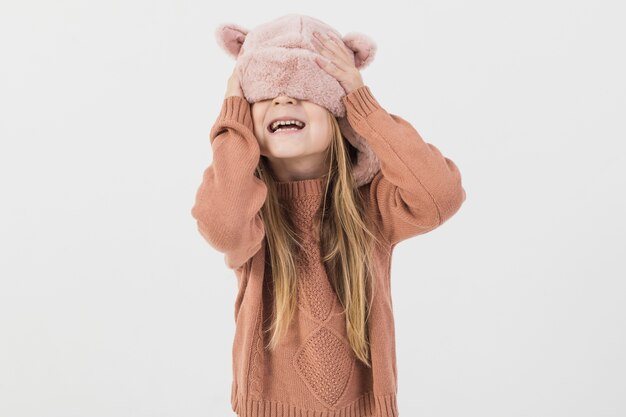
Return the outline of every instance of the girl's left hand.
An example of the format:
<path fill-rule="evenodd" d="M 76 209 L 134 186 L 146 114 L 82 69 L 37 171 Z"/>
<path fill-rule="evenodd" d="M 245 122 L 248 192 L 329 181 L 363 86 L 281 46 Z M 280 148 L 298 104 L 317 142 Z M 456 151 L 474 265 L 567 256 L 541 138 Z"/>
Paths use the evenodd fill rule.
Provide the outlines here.
<path fill-rule="evenodd" d="M 342 40 L 337 38 L 334 34 L 324 35 L 314 32 L 313 43 L 318 52 L 329 60 L 325 60 L 320 57 L 315 57 L 316 63 L 339 82 L 347 94 L 356 89 L 364 85 L 360 72 L 355 66 L 353 57 Z"/>

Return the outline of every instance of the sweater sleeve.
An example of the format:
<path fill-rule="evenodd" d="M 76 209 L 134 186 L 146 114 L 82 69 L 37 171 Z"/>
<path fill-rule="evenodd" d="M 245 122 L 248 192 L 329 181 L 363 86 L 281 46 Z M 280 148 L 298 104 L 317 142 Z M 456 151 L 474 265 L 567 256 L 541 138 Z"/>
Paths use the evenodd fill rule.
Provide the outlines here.
<path fill-rule="evenodd" d="M 351 126 L 367 143 L 380 161 L 381 169 L 371 181 L 367 190 L 370 209 L 380 228 L 380 232 L 391 246 L 403 240 L 435 229 L 456 213 L 466 198 L 459 170 L 453 161 L 446 157 L 433 145 L 425 142 L 413 126 L 401 117 L 387 112 L 373 96 L 368 86 L 364 85 L 352 91 L 342 98 L 346 108 L 346 117 Z"/>
<path fill-rule="evenodd" d="M 238 96 L 228 96 L 223 101 L 221 111 L 209 134 L 213 155 L 212 163 L 205 170 L 195 197 L 195 203 L 191 210 L 192 216 L 196 219 L 199 232 L 210 245 L 224 254 L 225 263 L 228 268 L 236 270 L 242 266 L 260 249 L 265 233 L 264 225 L 259 213 L 265 201 L 267 188 L 263 181 L 256 177 L 254 173 L 260 158 L 260 148 L 254 133 L 250 105 L 245 98 Z"/>

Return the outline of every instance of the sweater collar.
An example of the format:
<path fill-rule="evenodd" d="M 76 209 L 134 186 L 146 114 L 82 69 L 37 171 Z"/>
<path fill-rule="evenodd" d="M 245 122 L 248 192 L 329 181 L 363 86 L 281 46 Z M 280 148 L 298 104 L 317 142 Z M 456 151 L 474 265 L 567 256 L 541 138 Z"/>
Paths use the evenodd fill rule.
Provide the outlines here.
<path fill-rule="evenodd" d="M 295 198 L 303 196 L 314 196 L 321 195 L 325 186 L 325 177 L 320 177 L 320 178 L 286 181 L 281 181 L 275 182 L 277 192 L 280 197 L 287 198 Z"/>

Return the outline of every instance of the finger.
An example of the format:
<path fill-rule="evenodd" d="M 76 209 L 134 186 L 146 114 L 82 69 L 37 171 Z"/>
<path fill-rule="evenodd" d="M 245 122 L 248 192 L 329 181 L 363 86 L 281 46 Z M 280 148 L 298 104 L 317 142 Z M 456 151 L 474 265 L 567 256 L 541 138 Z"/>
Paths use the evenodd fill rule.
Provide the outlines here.
<path fill-rule="evenodd" d="M 343 54 L 346 58 L 351 58 L 351 51 L 347 46 L 342 39 L 338 38 L 334 33 L 330 33 L 330 38 L 335 44 Z"/>
<path fill-rule="evenodd" d="M 335 44 L 328 37 L 324 45 L 321 41 L 313 40 L 313 43 L 320 54 L 331 59 L 339 67 L 344 70 L 349 70 L 351 63 L 351 59 L 348 57 L 342 55 L 339 51 L 339 46 Z"/>
<path fill-rule="evenodd" d="M 328 33 L 330 34 L 320 35 L 323 42 L 323 44 L 327 49 L 335 54 L 339 59 L 347 64 L 351 62 L 351 57 L 348 52 L 347 47 L 342 40 L 337 38 L 337 36 L 333 33 Z"/>
<path fill-rule="evenodd" d="M 333 56 L 333 58 L 336 54 L 335 50 L 331 49 L 329 43 L 330 45 L 330 40 L 324 39 L 323 37 L 319 37 L 317 38 L 313 38 L 313 43 L 319 53 L 325 56 Z"/>
<path fill-rule="evenodd" d="M 332 61 L 326 58 L 321 57 L 317 57 L 316 56 L 315 61 L 319 66 L 330 74 L 334 77 L 337 78 L 342 71 L 338 71 L 336 64 Z"/>
<path fill-rule="evenodd" d="M 335 58 L 323 56 L 315 57 L 316 62 L 324 64 L 323 68 L 330 72 L 334 77 L 342 78 L 344 74 L 350 70 L 349 66 Z"/>
<path fill-rule="evenodd" d="M 319 53 L 324 53 L 328 54 L 329 53 L 327 49 L 321 42 L 321 41 L 316 38 L 312 38 L 312 41 L 313 45 Z"/>

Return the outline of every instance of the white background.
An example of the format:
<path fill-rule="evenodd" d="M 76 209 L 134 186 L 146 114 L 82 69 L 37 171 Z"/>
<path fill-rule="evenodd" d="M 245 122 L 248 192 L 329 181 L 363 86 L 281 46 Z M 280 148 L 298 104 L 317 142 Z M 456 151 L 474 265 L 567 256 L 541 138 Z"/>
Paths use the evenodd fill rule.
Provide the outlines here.
<path fill-rule="evenodd" d="M 250 29 L 289 12 L 303 13 L 324 20 L 343 34 L 353 31 L 368 34 L 379 46 L 375 60 L 361 74 L 383 107 L 411 121 L 426 141 L 434 144 L 460 168 L 468 198 L 459 212 L 439 229 L 400 244 L 394 253 L 392 273 L 399 379 L 398 402 L 401 416 L 528 417 L 614 417 L 626 415 L 625 171 L 626 109 L 624 8 L 615 1 L 532 1 L 312 2 L 295 8 L 292 2 L 169 1 L 3 1 L 0 12 L 0 416 L 13 417 L 229 416 L 236 279 L 219 254 L 203 240 L 190 213 L 203 171 L 212 159 L 208 133 L 218 113 L 234 60 L 218 47 L 213 32 L 219 23 L 235 23 Z"/>

